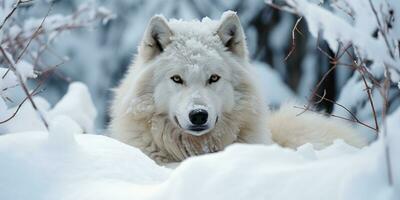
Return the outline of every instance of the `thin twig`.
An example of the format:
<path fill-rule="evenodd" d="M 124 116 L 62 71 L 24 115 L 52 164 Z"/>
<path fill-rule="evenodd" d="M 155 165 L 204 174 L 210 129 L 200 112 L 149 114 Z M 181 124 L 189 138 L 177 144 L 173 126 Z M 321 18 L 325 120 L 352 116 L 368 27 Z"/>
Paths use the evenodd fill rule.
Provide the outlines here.
<path fill-rule="evenodd" d="M 9 64 L 9 68 L 14 72 L 18 79 L 19 83 L 25 94 L 29 100 L 32 106 L 37 113 L 47 129 L 48 129 L 48 124 L 46 120 L 41 112 L 38 108 L 33 100 L 31 95 L 28 90 L 27 86 L 25 84 L 21 74 L 20 73 L 17 69 L 13 62 L 11 60 L 7 55 L 3 48 L 0 45 L 0 50 L 3 55 L 5 59 Z"/>
<path fill-rule="evenodd" d="M 352 121 L 360 124 L 375 131 L 377 131 L 376 128 L 373 127 L 359 120 L 356 116 L 356 115 L 343 105 L 334 101 L 323 96 L 321 96 L 317 94 L 315 95 L 321 98 L 321 100 L 324 100 L 336 105 L 342 108 L 347 112 L 350 114 L 354 121 Z"/>
<path fill-rule="evenodd" d="M 337 118 L 341 119 L 354 123 L 360 123 L 354 119 L 349 119 L 345 117 L 333 114 L 323 113 L 320 112 L 312 109 L 311 108 L 303 107 L 294 106 L 294 108 L 302 109 L 303 111 L 303 113 L 307 111 L 309 111 L 319 114 L 323 115 Z M 374 128 L 366 124 L 363 124 L 364 126 L 373 130 L 375 130 Z"/>
<path fill-rule="evenodd" d="M 367 93 L 368 99 L 371 107 L 374 120 L 375 124 L 376 132 L 378 135 L 379 131 L 379 127 L 378 122 L 377 115 L 374 104 L 372 96 L 371 88 L 368 86 L 365 75 L 368 71 L 366 70 L 366 66 L 363 65 L 363 60 L 362 62 L 360 58 L 360 64 L 358 67 L 357 64 L 356 60 L 346 49 L 346 53 L 352 58 L 353 62 L 353 66 L 359 73 L 360 74 L 364 84 L 366 88 L 365 88 Z"/>
<path fill-rule="evenodd" d="M 379 26 L 379 30 L 381 33 L 384 39 L 386 45 L 388 49 L 388 51 L 391 57 L 392 58 L 394 59 L 395 58 L 394 53 L 393 53 L 390 45 L 386 34 L 383 29 L 383 27 L 379 19 L 378 14 L 371 0 L 369 0 L 369 3 L 374 14 L 378 25 Z"/>
<path fill-rule="evenodd" d="M 19 111 L 22 106 L 28 99 L 28 97 L 25 97 L 23 101 L 18 105 L 16 110 L 15 110 L 11 116 L 6 119 L 2 121 L 0 121 L 0 125 L 1 124 L 5 123 L 9 121 L 16 116 L 16 115 Z M 36 88 L 30 93 L 30 96 L 34 96 L 38 94 L 41 91 L 36 91 L 40 88 L 41 84 L 38 84 Z"/>
<path fill-rule="evenodd" d="M 24 47 L 22 51 L 16 59 L 16 61 L 14 62 L 18 63 L 18 62 L 24 54 L 26 50 L 29 46 L 34 38 L 38 35 L 40 29 L 42 28 L 43 24 L 49 15 L 52 9 L 54 2 L 55 1 L 52 1 L 49 6 L 48 10 L 46 14 L 43 18 L 40 24 L 37 28 L 33 34 L 30 38 L 28 42 L 25 47 Z"/>
<path fill-rule="evenodd" d="M 29 46 L 34 38 L 36 38 L 40 31 L 42 27 L 44 22 L 49 15 L 53 6 L 54 2 L 52 1 L 50 4 L 49 8 L 46 14 L 42 20 L 40 24 L 36 29 L 33 34 L 28 41 L 28 43 L 26 44 L 21 52 L 17 58 L 16 57 L 15 63 L 18 63 L 21 58 L 22 57 Z M 9 67 L 2 77 L 3 80 L 8 73 L 9 73 L 10 69 Z M 19 2 L 23 2 L 20 0 L 19 0 Z"/>
<path fill-rule="evenodd" d="M 302 17 L 299 17 L 296 22 L 292 30 L 292 45 L 291 49 L 288 54 L 284 59 L 284 61 L 287 61 L 288 57 L 289 58 L 296 48 L 296 44 L 295 40 L 296 40 L 295 32 L 296 30 L 300 33 L 301 33 L 297 28 L 298 25 L 302 19 Z"/>
<path fill-rule="evenodd" d="M 372 98 L 371 89 L 368 85 L 364 74 L 363 71 L 366 70 L 362 68 L 358 68 L 361 75 L 361 77 L 363 81 L 366 88 L 364 89 L 366 89 L 369 101 L 372 111 L 375 124 L 377 134 L 378 132 L 379 134 L 379 127 L 377 119 L 377 114 L 375 108 L 374 103 Z"/>
<path fill-rule="evenodd" d="M 17 9 L 18 7 L 22 2 L 22 0 L 18 0 L 13 7 L 13 8 L 7 15 L 3 21 L 0 26 L 0 30 L 2 29 L 5 24 L 8 20 L 13 14 Z"/>
<path fill-rule="evenodd" d="M 321 99 L 316 102 L 314 103 L 317 104 L 318 104 L 322 102 L 325 98 L 326 94 L 326 90 L 324 88 L 323 95 L 321 96 L 317 94 L 316 95 Z"/>
<path fill-rule="evenodd" d="M 267 0 L 266 3 L 268 5 L 278 10 L 285 11 L 289 13 L 291 13 L 298 14 L 295 12 L 297 11 L 292 8 L 288 6 L 280 6 L 273 3 L 272 0 Z"/>
<path fill-rule="evenodd" d="M 42 72 L 41 75 L 45 74 L 44 75 L 44 79 L 43 77 L 38 83 L 36 87 L 30 94 L 30 96 L 34 96 L 40 93 L 41 91 L 42 90 L 38 91 L 38 90 L 50 76 L 50 75 L 54 73 L 56 68 L 65 63 L 64 62 L 63 60 L 62 62 L 55 65 Z M 18 105 L 16 110 L 15 110 L 11 116 L 6 119 L 2 121 L 0 121 L 0 124 L 5 123 L 14 118 L 19 111 L 23 104 L 30 98 L 27 97 L 29 96 L 25 97 L 23 101 Z"/>
<path fill-rule="evenodd" d="M 323 76 L 319 82 L 317 84 L 312 91 L 312 92 L 308 100 L 307 108 L 309 108 L 311 105 L 311 103 L 314 97 L 322 84 L 328 76 L 337 66 L 338 65 L 333 65 Z M 305 111 L 298 114 L 296 115 L 299 115 L 303 114 L 306 110 Z"/>

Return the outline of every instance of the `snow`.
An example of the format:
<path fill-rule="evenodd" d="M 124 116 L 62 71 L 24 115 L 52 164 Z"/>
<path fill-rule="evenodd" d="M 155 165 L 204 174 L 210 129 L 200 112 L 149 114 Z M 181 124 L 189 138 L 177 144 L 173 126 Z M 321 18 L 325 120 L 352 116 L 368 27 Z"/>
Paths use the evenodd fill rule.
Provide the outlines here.
<path fill-rule="evenodd" d="M 0 173 L 0 199 L 8 200 L 27 199 L 111 199 L 129 199 L 121 197 L 129 195 L 132 199 L 136 194 L 134 189 L 145 188 L 149 185 L 164 180 L 169 173 L 166 169 L 158 166 L 138 150 L 103 136 L 93 135 L 66 135 L 69 128 L 60 124 L 56 124 L 52 132 L 29 132 L 12 134 L 1 136 L 0 145 L 0 162 L 3 169 Z M 75 141 L 61 141 L 66 137 L 74 138 Z M 53 131 L 63 132 L 62 134 Z"/>
<path fill-rule="evenodd" d="M 331 49 L 335 52 L 337 51 L 339 42 L 347 45 L 350 41 L 359 50 L 363 57 L 369 58 L 379 63 L 386 63 L 395 67 L 396 67 L 396 61 L 392 59 L 389 55 L 383 39 L 375 39 L 371 36 L 371 20 L 365 21 L 367 19 L 371 19 L 371 17 L 361 18 L 366 15 L 369 16 L 373 15 L 371 9 L 367 3 L 360 4 L 359 2 L 350 4 L 351 8 L 357 11 L 357 16 L 356 26 L 354 26 L 343 19 L 335 15 L 331 12 L 318 5 L 309 2 L 305 0 L 296 0 L 292 1 L 287 1 L 296 7 L 296 11 L 301 15 L 305 17 L 308 25 L 308 29 L 314 37 L 318 37 L 318 33 L 322 32 L 322 36 L 328 43 Z M 359 28 L 363 25 L 369 25 L 366 27 Z M 364 10 L 370 10 L 365 13 Z"/>
<path fill-rule="evenodd" d="M 21 29 L 19 26 L 13 25 L 15 26 L 10 27 L 9 30 L 9 34 L 11 37 L 15 37 L 20 33 L 21 33 L 22 30 Z"/>
<path fill-rule="evenodd" d="M 278 73 L 274 70 L 268 65 L 264 63 L 258 62 L 253 62 L 251 65 L 254 67 L 252 69 L 257 76 L 256 79 L 258 82 L 259 87 L 263 96 L 266 101 L 267 105 L 278 105 L 283 102 L 292 100 L 293 102 L 296 98 L 296 96 L 291 89 L 286 86 L 281 79 Z"/>
<path fill-rule="evenodd" d="M 347 153 L 346 155 L 329 158 L 318 156 L 318 160 L 312 160 L 305 158 L 303 154 L 275 146 L 265 146 L 233 145 L 223 152 L 191 159 L 183 163 L 173 172 L 168 180 L 162 185 L 161 194 L 155 196 L 164 199 L 390 199 L 392 190 L 385 186 L 385 177 L 377 161 L 379 153 L 379 144 L 367 148 L 355 153 Z M 331 148 L 337 148 L 335 143 Z M 353 193 L 354 189 L 360 193 Z M 318 153 L 324 155 L 324 151 Z"/>
<path fill-rule="evenodd" d="M 67 94 L 52 108 L 51 107 L 47 100 L 41 97 L 35 97 L 33 99 L 39 110 L 48 122 L 52 123 L 52 121 L 59 120 L 60 117 L 64 118 L 64 123 L 70 125 L 76 132 L 80 133 L 89 132 L 94 133 L 94 123 L 97 113 L 92 100 L 87 86 L 79 82 L 75 82 L 70 84 Z M 29 101 L 26 101 L 21 107 L 17 115 L 7 122 L 0 125 L 0 134 L 17 132 L 34 131 L 45 131 L 46 128 L 41 121 L 36 112 L 32 107 Z M 13 107 L 8 109 L 5 113 L 0 115 L 0 122 L 6 119 L 16 111 L 17 107 Z"/>
<path fill-rule="evenodd" d="M 18 62 L 15 66 L 18 72 L 21 76 L 24 81 L 28 80 L 26 79 L 29 78 L 35 78 L 36 76 L 34 72 L 34 69 L 32 64 L 24 60 L 22 60 Z"/>
<path fill-rule="evenodd" d="M 313 87 L 315 87 L 315 83 L 316 81 L 314 76 L 313 75 L 313 74 L 316 70 L 318 64 L 316 61 L 314 52 L 306 55 L 303 61 L 303 63 L 301 63 L 301 66 L 304 74 L 304 78 L 302 80 L 299 84 L 299 96 L 304 97 L 308 96 Z"/>
<path fill-rule="evenodd" d="M 9 133 L 18 132 L 38 130 L 42 130 L 42 131 L 46 129 L 35 111 L 29 101 L 26 101 L 21 107 L 17 114 L 12 119 L 7 122 L 0 125 L 0 135 Z M 39 97 L 35 97 L 33 100 L 38 108 L 42 113 L 46 112 L 50 106 L 48 102 L 43 98 Z M 16 111 L 17 107 L 12 107 L 14 108 L 10 108 L 5 112 L 0 115 L 2 121 L 8 118 Z"/>
<path fill-rule="evenodd" d="M 16 133 L 0 137 L 0 164 L 3 168 L 0 172 L 0 199 L 116 199 L 171 199 L 175 200 L 186 199 L 335 199 L 372 199 L 396 199 L 396 191 L 387 184 L 382 140 L 360 150 L 349 146 L 341 141 L 336 141 L 333 145 L 322 151 L 315 151 L 308 143 L 295 151 L 276 146 L 248 145 L 240 144 L 232 145 L 222 152 L 191 158 L 185 161 L 174 170 L 159 166 L 134 147 L 128 146 L 105 136 L 86 134 L 72 134 L 70 127 L 62 123 L 53 123 L 49 133 L 44 131 Z"/>
<path fill-rule="evenodd" d="M 2 98 L 0 98 L 0 113 L 2 113 L 6 112 L 7 109 L 7 105 L 6 104 Z"/>
<path fill-rule="evenodd" d="M 332 6 L 337 9 L 350 13 L 351 19 L 342 17 L 338 12 L 333 12 L 326 8 L 315 3 L 305 0 L 284 0 L 290 8 L 286 8 L 289 12 L 293 12 L 304 17 L 306 19 L 309 31 L 315 38 L 319 38 L 319 34 L 326 41 L 333 52 L 337 51 L 340 44 L 345 45 L 352 44 L 355 49 L 355 53 L 362 59 L 368 59 L 375 63 L 373 66 L 380 66 L 381 72 L 386 67 L 391 68 L 394 73 L 398 73 L 399 69 L 398 65 L 400 61 L 398 53 L 398 46 L 399 36 L 398 25 L 394 24 L 395 18 L 392 18 L 390 12 L 398 13 L 398 3 L 392 0 L 386 1 L 377 0 L 370 3 L 367 1 L 355 1 L 349 0 L 335 1 L 331 2 Z M 394 28 L 381 27 L 380 24 L 387 23 L 388 19 L 393 19 L 392 23 Z M 371 35 L 379 27 L 384 30 L 385 36 L 379 31 L 376 38 Z M 374 9 L 378 10 L 376 18 Z M 267 3 L 271 4 L 271 0 L 266 0 Z M 398 82 L 390 77 L 393 82 Z"/>
<path fill-rule="evenodd" d="M 20 84 L 19 83 L 17 76 L 14 71 L 11 70 L 7 68 L 1 67 L 0 68 L 0 98 L 6 96 L 7 90 L 16 86 Z M 15 67 L 23 82 L 25 82 L 29 78 L 36 78 L 36 73 L 35 75 L 33 65 L 28 62 L 24 60 L 21 60 L 18 62 L 16 64 L 12 56 L 7 52 L 5 52 L 10 61 Z"/>
<path fill-rule="evenodd" d="M 65 115 L 69 117 L 78 123 L 80 127 L 82 127 L 85 132 L 94 132 L 94 121 L 97 115 L 97 111 L 92 102 L 93 102 L 88 89 L 85 85 L 79 82 L 75 82 L 70 85 L 67 93 L 54 107 L 49 113 L 49 118 L 61 115 Z M 79 110 L 79 112 L 76 111 Z"/>
<path fill-rule="evenodd" d="M 271 30 L 271 34 L 268 39 L 268 42 L 274 50 L 278 56 L 273 57 L 274 61 L 274 67 L 281 75 L 284 78 L 287 73 L 287 69 L 283 66 L 285 66 L 284 59 L 287 56 L 286 47 L 288 39 L 291 38 L 291 32 L 286 30 L 289 30 L 293 27 L 291 27 L 293 19 L 290 15 L 285 13 L 282 17 L 284 18 L 283 21 L 287 22 L 285 23 L 281 23 L 275 27 Z"/>
<path fill-rule="evenodd" d="M 14 86 L 18 84 L 18 80 L 14 73 L 11 71 L 9 71 L 8 68 L 2 68 L 1 66 L 0 71 L 0 76 L 3 78 L 0 81 L 0 92 L 1 90 L 0 95 L 6 89 Z M 8 74 L 7 72 L 8 71 Z"/>
<path fill-rule="evenodd" d="M 387 137 L 387 143 L 388 149 L 390 153 L 390 158 L 392 166 L 393 172 L 393 177 L 397 177 L 394 179 L 395 189 L 400 192 L 400 178 L 396 178 L 400 176 L 400 155 L 399 157 L 400 150 L 400 146 L 397 144 L 400 140 L 400 133 L 399 135 L 400 125 L 399 121 L 400 117 L 400 108 L 397 108 L 397 110 L 387 118 L 387 126 L 386 124 L 387 133 L 386 131 Z"/>

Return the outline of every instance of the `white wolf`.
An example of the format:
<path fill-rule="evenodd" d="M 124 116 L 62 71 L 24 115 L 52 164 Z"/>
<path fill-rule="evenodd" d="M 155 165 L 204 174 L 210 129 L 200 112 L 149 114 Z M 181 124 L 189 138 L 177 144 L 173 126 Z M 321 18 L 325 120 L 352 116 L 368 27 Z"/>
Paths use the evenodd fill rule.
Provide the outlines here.
<path fill-rule="evenodd" d="M 111 122 L 110 127 L 112 137 L 140 149 L 159 164 L 181 161 L 188 157 L 222 150 L 228 145 L 234 143 L 255 143 L 266 144 L 277 143 L 286 147 L 295 148 L 308 142 L 313 144 L 317 148 L 322 148 L 332 143 L 336 138 L 340 138 L 353 145 L 359 147 L 365 145 L 366 141 L 356 135 L 349 125 L 314 114 L 308 113 L 295 117 L 300 112 L 287 106 L 270 115 L 254 80 L 256 76 L 252 71 L 249 63 L 245 36 L 236 13 L 231 11 L 226 11 L 218 22 L 205 18 L 201 21 L 193 21 L 189 22 L 177 20 L 167 21 L 163 16 L 156 16 L 151 19 L 139 48 L 139 52 L 125 77 L 115 92 L 115 97 L 111 109 Z"/>

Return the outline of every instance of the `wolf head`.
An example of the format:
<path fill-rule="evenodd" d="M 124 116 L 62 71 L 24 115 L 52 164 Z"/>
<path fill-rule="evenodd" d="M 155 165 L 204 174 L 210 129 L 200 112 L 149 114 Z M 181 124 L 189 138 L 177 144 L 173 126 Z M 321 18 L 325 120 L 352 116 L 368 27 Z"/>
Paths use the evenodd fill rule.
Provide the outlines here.
<path fill-rule="evenodd" d="M 181 161 L 187 157 L 221 150 L 226 146 L 235 142 L 264 143 L 258 138 L 256 133 L 268 132 L 262 129 L 264 109 L 263 101 L 260 97 L 253 81 L 254 77 L 249 68 L 245 36 L 238 17 L 235 12 L 229 11 L 223 14 L 220 20 L 214 21 L 206 18 L 201 21 L 166 20 L 163 16 L 156 16 L 152 18 L 146 30 L 137 55 L 128 73 L 116 91 L 116 96 L 111 109 L 112 113 L 111 130 L 113 137 L 139 148 L 158 162 Z M 159 159 L 168 159 L 163 161 Z"/>
<path fill-rule="evenodd" d="M 159 69 L 154 70 L 154 90 L 155 112 L 167 114 L 171 122 L 189 134 L 197 136 L 205 134 L 214 128 L 222 114 L 231 112 L 235 103 L 234 89 L 232 84 L 234 77 L 232 65 L 237 65 L 238 60 L 247 60 L 247 54 L 245 38 L 238 16 L 233 12 L 226 12 L 219 23 L 206 19 L 201 22 L 167 21 L 163 16 L 156 16 L 151 19 L 138 53 L 145 59 L 146 67 Z"/>

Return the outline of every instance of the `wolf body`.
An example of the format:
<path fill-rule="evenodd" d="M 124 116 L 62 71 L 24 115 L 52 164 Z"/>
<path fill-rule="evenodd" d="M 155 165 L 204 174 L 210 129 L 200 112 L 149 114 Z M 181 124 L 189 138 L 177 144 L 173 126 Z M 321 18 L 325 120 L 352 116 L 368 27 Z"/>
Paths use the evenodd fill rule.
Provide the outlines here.
<path fill-rule="evenodd" d="M 219 151 L 233 143 L 270 144 L 276 143 L 294 149 L 305 143 L 312 143 L 317 148 L 324 148 L 337 139 L 342 139 L 349 144 L 360 147 L 366 144 L 365 140 L 357 135 L 349 124 L 308 112 L 298 116 L 299 111 L 290 106 L 285 106 L 278 111 L 270 113 L 261 94 L 248 60 L 247 46 L 244 33 L 236 13 L 229 11 L 223 14 L 220 20 L 215 21 L 205 18 L 201 21 L 166 20 L 163 16 L 156 16 L 151 19 L 138 50 L 138 53 L 123 80 L 115 90 L 115 97 L 112 103 L 110 128 L 112 137 L 140 149 L 159 164 L 163 164 L 181 161 L 189 157 Z"/>

